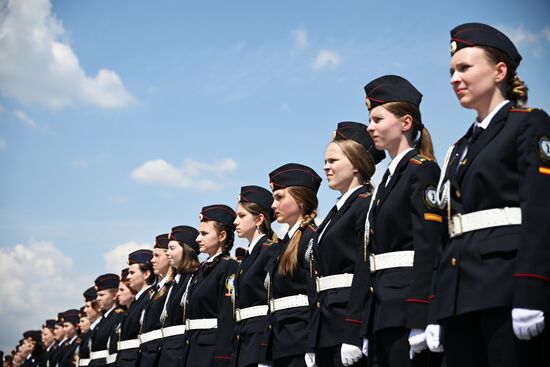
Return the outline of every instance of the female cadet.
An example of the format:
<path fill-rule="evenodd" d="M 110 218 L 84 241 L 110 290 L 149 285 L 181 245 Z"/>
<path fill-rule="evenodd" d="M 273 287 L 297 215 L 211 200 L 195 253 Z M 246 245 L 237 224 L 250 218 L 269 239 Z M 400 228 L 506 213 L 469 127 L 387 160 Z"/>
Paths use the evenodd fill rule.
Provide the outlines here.
<path fill-rule="evenodd" d="M 476 110 L 476 120 L 465 135 L 450 149 L 441 183 L 445 182 L 444 199 L 450 214 L 449 223 L 450 239 L 444 244 L 436 275 L 437 318 L 444 327 L 444 342 L 447 364 L 451 366 L 488 366 L 549 365 L 548 344 L 548 330 L 543 331 L 546 316 L 550 310 L 550 272 L 548 246 L 550 227 L 544 219 L 550 216 L 548 201 L 550 190 L 550 117 L 542 110 L 518 107 L 527 101 L 527 88 L 515 72 L 522 58 L 513 43 L 501 32 L 487 25 L 469 22 L 451 30 L 451 85 L 462 107 Z M 438 332 L 428 332 L 431 349 L 437 347 Z"/>
<path fill-rule="evenodd" d="M 155 275 L 154 275 L 151 261 L 153 257 L 153 251 L 146 249 L 142 249 L 130 253 L 128 257 L 128 285 L 134 295 L 134 299 L 128 307 L 120 326 L 117 351 L 116 363 L 117 367 L 135 366 L 137 364 L 139 343 L 138 335 L 140 330 L 140 318 L 143 311 L 150 299 L 152 285 L 155 281 Z"/>
<path fill-rule="evenodd" d="M 249 244 L 240 264 L 235 284 L 236 326 L 234 336 L 234 351 L 231 365 L 235 367 L 256 366 L 260 363 L 265 363 L 265 351 L 262 351 L 263 337 L 266 325 L 266 317 L 268 313 L 267 292 L 264 286 L 264 282 L 269 266 L 272 262 L 278 248 L 277 244 L 271 240 L 274 236 L 271 226 L 274 217 L 274 213 L 271 207 L 273 200 L 272 194 L 267 190 L 258 186 L 243 186 L 239 194 L 235 223 L 236 231 L 239 237 L 247 239 Z"/>
<path fill-rule="evenodd" d="M 86 317 L 90 323 L 90 328 L 88 332 L 82 335 L 82 339 L 78 349 L 78 355 L 79 359 L 78 366 L 87 366 L 90 361 L 90 355 L 89 342 L 93 331 L 95 327 L 99 322 L 101 316 L 99 307 L 97 301 L 97 296 L 95 287 L 91 287 L 84 291 L 83 295 L 85 303 L 84 308 L 84 312 Z"/>
<path fill-rule="evenodd" d="M 54 329 L 55 331 L 55 325 L 56 321 L 53 319 L 48 319 L 43 325 L 42 329 L 42 333 L 41 337 L 42 343 L 45 349 L 45 354 L 41 357 L 42 365 L 46 366 L 47 365 L 51 365 L 50 361 L 54 351 L 56 347 Z"/>
<path fill-rule="evenodd" d="M 235 212 L 229 207 L 225 205 L 211 205 L 203 208 L 199 216 L 200 220 L 199 234 L 196 240 L 202 253 L 206 253 L 209 257 L 201 265 L 198 271 L 191 281 L 188 290 L 184 294 L 184 303 L 186 322 L 184 353 L 184 366 L 227 366 L 231 358 L 232 350 L 232 335 L 234 327 L 233 305 L 232 300 L 234 289 L 233 285 L 239 264 L 228 255 L 233 245 Z"/>
<path fill-rule="evenodd" d="M 151 261 L 153 267 L 153 271 L 156 276 L 158 281 L 153 291 L 149 302 L 142 313 L 140 323 L 141 325 L 139 338 L 140 340 L 140 347 L 138 365 L 141 367 L 148 367 L 157 365 L 159 355 L 161 348 L 162 336 L 160 318 L 164 303 L 172 283 L 172 277 L 169 259 L 167 258 L 166 254 L 168 247 L 168 233 L 156 236 L 153 252 L 153 257 Z"/>
<path fill-rule="evenodd" d="M 103 313 L 101 320 L 93 329 L 91 337 L 89 341 L 90 359 L 88 366 L 105 366 L 108 353 L 108 340 L 115 327 L 120 321 L 124 313 L 124 309 L 117 306 L 115 302 L 116 298 L 116 294 L 120 280 L 118 275 L 110 273 L 101 275 L 95 280 L 95 284 L 97 292 L 97 301 Z"/>
<path fill-rule="evenodd" d="M 158 365 L 164 367 L 180 367 L 182 364 L 185 327 L 184 313 L 182 301 L 182 298 L 193 273 L 197 270 L 200 264 L 198 259 L 199 249 L 196 239 L 199 233 L 195 228 L 189 226 L 181 225 L 173 228 L 169 236 L 168 250 L 166 254 L 173 272 L 175 275 L 174 280 L 174 284 L 171 288 L 165 301 L 161 318 L 161 324 L 163 337 L 161 353 Z"/>
<path fill-rule="evenodd" d="M 317 366 L 351 366 L 362 357 L 362 340 L 358 331 L 348 317 L 348 303 L 355 266 L 359 251 L 363 249 L 365 220 L 372 193 L 372 186 L 369 181 L 375 171 L 375 165 L 385 158 L 385 153 L 376 149 L 365 125 L 357 122 L 341 122 L 334 133 L 333 140 L 326 149 L 324 169 L 329 187 L 340 192 L 341 197 L 325 218 L 318 230 L 319 234 L 318 244 L 316 250 L 317 258 L 316 299 L 314 303 L 320 302 L 320 308 L 314 307 L 310 316 L 310 342 L 315 351 Z M 344 343 L 344 331 L 349 327 L 356 329 L 356 334 L 352 344 Z M 365 358 L 359 364 L 366 365 Z"/>
<path fill-rule="evenodd" d="M 75 354 L 79 345 L 81 340 L 78 336 L 78 325 L 80 317 L 80 310 L 72 309 L 64 312 L 63 317 L 63 326 L 65 334 L 68 339 L 66 350 L 63 355 L 60 359 L 58 363 L 58 367 L 73 367 L 76 359 Z"/>
<path fill-rule="evenodd" d="M 272 206 L 278 222 L 288 225 L 290 229 L 281 242 L 279 255 L 271 266 L 267 279 L 268 295 L 270 304 L 269 333 L 267 351 L 267 358 L 272 361 L 273 367 L 286 366 L 305 366 L 304 356 L 309 350 L 307 337 L 309 306 L 309 297 L 313 296 L 314 289 L 313 272 L 313 253 L 317 238 L 317 230 L 314 220 L 317 215 L 318 200 L 316 195 L 322 180 L 313 169 L 300 164 L 290 163 L 277 168 L 269 174 L 274 200 Z"/>
<path fill-rule="evenodd" d="M 356 292 L 368 289 L 369 293 L 363 323 L 368 339 L 364 349 L 370 360 L 381 366 L 437 365 L 441 357 L 427 350 L 424 331 L 427 325 L 428 317 L 429 294 L 434 258 L 444 230 L 443 219 L 436 200 L 436 187 L 440 170 L 434 159 L 430 135 L 422 123 L 419 106 L 423 95 L 410 83 L 400 76 L 388 75 L 373 80 L 365 86 L 366 99 L 370 120 L 368 130 L 377 148 L 386 150 L 392 159 L 382 179 L 372 203 L 368 219 L 368 243 L 370 275 L 368 287 L 363 284 L 357 284 L 361 289 Z"/>

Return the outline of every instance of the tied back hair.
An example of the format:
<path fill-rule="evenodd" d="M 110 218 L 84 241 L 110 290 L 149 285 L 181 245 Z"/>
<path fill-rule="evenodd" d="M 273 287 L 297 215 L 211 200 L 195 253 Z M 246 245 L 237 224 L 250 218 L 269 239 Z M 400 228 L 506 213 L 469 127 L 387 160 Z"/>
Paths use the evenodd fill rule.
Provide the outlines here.
<path fill-rule="evenodd" d="M 407 115 L 411 116 L 413 120 L 412 132 L 413 146 L 418 149 L 421 155 L 435 161 L 435 157 L 431 135 L 428 130 L 423 124 L 419 107 L 409 102 L 389 102 L 382 105 L 385 109 L 397 117 L 401 118 Z M 415 138 L 419 132 L 420 134 L 419 138 Z"/>
<path fill-rule="evenodd" d="M 290 194 L 298 203 L 303 205 L 302 210 L 302 220 L 300 224 L 300 228 L 295 232 L 284 252 L 279 263 L 278 270 L 281 275 L 288 275 L 293 276 L 298 264 L 298 249 L 300 240 L 304 230 L 311 224 L 313 224 L 317 214 L 318 199 L 314 191 L 309 188 L 301 186 L 291 186 L 286 189 L 288 194 Z"/>
<path fill-rule="evenodd" d="M 226 235 L 225 239 L 221 245 L 222 250 L 220 254 L 214 258 L 212 262 L 205 261 L 201 264 L 201 268 L 205 275 L 209 273 L 221 260 L 223 258 L 230 256 L 230 251 L 234 244 L 234 225 L 226 225 L 222 223 L 215 221 L 210 221 L 214 224 L 214 228 L 218 236 L 225 230 Z M 202 221 L 207 221 L 206 219 Z"/>
<path fill-rule="evenodd" d="M 340 148 L 351 163 L 358 171 L 361 176 L 361 184 L 366 186 L 372 193 L 373 187 L 370 181 L 375 172 L 375 162 L 372 156 L 362 144 L 350 139 L 339 139 L 332 141 Z"/>
<path fill-rule="evenodd" d="M 254 202 L 242 201 L 238 203 L 248 212 L 253 215 L 257 216 L 261 214 L 265 217 L 260 227 L 260 231 L 268 237 L 272 242 L 277 243 L 279 240 L 277 236 L 274 232 L 271 226 L 272 218 L 268 211 L 258 204 Z"/>
<path fill-rule="evenodd" d="M 514 102 L 518 106 L 526 106 L 528 99 L 528 87 L 526 83 L 520 79 L 516 72 L 517 67 L 513 66 L 505 52 L 495 48 L 487 46 L 477 46 L 484 50 L 486 55 L 491 62 L 496 65 L 500 62 L 504 62 L 507 67 L 507 75 L 504 83 L 503 94 L 505 98 Z"/>

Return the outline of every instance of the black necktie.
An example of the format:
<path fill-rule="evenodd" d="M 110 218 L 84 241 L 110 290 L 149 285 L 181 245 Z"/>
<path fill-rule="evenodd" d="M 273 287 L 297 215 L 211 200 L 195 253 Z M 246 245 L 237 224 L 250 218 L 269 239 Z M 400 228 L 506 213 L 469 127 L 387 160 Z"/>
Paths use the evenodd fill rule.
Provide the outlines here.
<path fill-rule="evenodd" d="M 456 167 L 455 170 L 458 171 L 461 166 L 461 162 L 465 159 L 467 154 L 467 150 L 479 137 L 483 132 L 484 128 L 474 125 L 473 131 L 470 135 L 466 141 L 466 143 L 460 151 L 459 159 L 457 159 Z M 466 152 L 466 154 L 463 153 Z"/>

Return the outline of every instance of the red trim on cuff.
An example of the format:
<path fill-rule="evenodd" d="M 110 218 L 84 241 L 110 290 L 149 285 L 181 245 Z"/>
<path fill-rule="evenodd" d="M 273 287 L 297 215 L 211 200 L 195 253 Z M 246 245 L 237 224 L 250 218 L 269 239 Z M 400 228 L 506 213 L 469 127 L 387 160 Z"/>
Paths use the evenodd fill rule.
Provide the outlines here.
<path fill-rule="evenodd" d="M 349 319 L 345 318 L 347 319 L 344 319 L 345 322 L 349 322 L 358 324 L 362 324 L 362 321 L 361 320 Z"/>
<path fill-rule="evenodd" d="M 522 273 L 518 273 L 513 275 L 515 277 L 523 277 L 534 278 L 550 282 L 550 278 L 541 275 L 535 274 Z"/>
<path fill-rule="evenodd" d="M 406 302 L 410 302 L 421 303 L 429 304 L 430 302 L 427 300 L 411 298 L 407 299 L 406 298 Z"/>
<path fill-rule="evenodd" d="M 231 358 L 231 356 L 214 356 L 214 359 L 219 359 L 230 360 Z"/>

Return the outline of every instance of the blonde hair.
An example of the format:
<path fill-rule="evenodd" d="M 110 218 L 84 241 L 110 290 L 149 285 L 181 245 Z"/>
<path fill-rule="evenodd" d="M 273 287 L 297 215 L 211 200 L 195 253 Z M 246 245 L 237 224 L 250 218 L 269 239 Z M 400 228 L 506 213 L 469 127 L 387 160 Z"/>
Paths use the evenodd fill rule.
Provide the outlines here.
<path fill-rule="evenodd" d="M 363 181 L 362 184 L 367 185 L 372 188 L 370 182 L 370 178 L 375 174 L 375 162 L 372 156 L 362 144 L 350 139 L 339 139 L 332 142 L 338 145 L 348 159 L 359 172 Z"/>
<path fill-rule="evenodd" d="M 286 189 L 288 194 L 290 194 L 302 207 L 302 219 L 299 230 L 296 231 L 285 250 L 281 258 L 279 265 L 278 270 L 281 275 L 293 275 L 296 270 L 298 262 L 298 249 L 303 230 L 313 223 L 317 215 L 318 200 L 314 191 L 309 188 L 301 186 L 291 186 Z"/>

